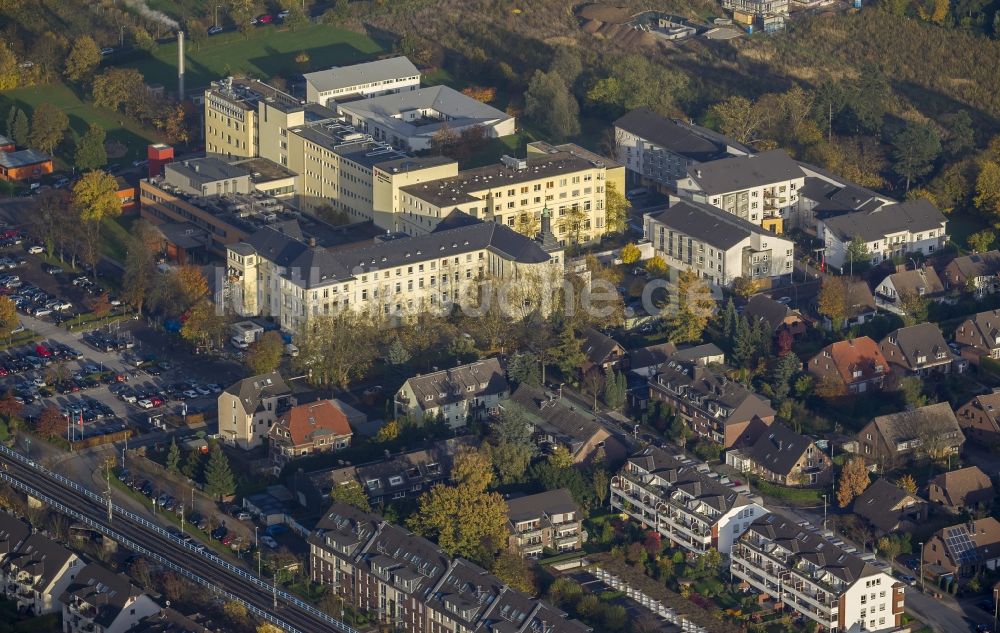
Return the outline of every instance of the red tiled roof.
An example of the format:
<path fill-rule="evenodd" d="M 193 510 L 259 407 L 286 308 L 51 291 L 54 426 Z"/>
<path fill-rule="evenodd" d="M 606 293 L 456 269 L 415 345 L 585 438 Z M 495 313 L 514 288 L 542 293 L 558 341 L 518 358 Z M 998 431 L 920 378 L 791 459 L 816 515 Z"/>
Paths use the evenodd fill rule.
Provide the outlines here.
<path fill-rule="evenodd" d="M 348 436 L 352 434 L 352 430 L 345 414 L 336 404 L 329 400 L 321 400 L 314 402 L 296 406 L 288 410 L 276 421 L 275 425 L 289 430 L 291 444 L 297 446 L 312 442 L 317 431 L 337 436 Z"/>
<path fill-rule="evenodd" d="M 823 349 L 818 356 L 813 359 L 812 363 L 832 362 L 845 384 L 849 384 L 862 380 L 867 380 L 877 375 L 875 368 L 879 364 L 882 368 L 882 375 L 888 374 L 889 370 L 888 363 L 882 354 L 878 345 L 874 340 L 868 337 L 861 337 L 853 339 L 834 343 Z M 855 378 L 854 373 L 857 369 L 862 372 L 861 378 Z"/>

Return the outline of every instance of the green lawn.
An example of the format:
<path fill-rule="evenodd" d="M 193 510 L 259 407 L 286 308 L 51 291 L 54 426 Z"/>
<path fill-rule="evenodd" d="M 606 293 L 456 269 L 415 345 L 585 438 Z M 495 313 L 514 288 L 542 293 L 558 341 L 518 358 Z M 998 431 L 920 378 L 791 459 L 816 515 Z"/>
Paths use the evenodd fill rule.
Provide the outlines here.
<path fill-rule="evenodd" d="M 100 250 L 102 254 L 119 263 L 124 263 L 127 255 L 126 248 L 134 222 L 139 218 L 135 215 L 122 216 L 109 220 L 103 221 L 102 226 Z"/>
<path fill-rule="evenodd" d="M 186 90 L 206 87 L 212 81 L 228 75 L 243 74 L 264 79 L 279 75 L 287 78 L 295 74 L 365 61 L 385 51 L 381 44 L 365 35 L 322 25 L 313 25 L 293 31 L 276 27 L 264 27 L 252 30 L 247 38 L 237 32 L 228 32 L 211 37 L 198 44 L 187 41 Z M 177 57 L 177 44 L 173 42 L 156 47 L 151 55 L 138 54 L 131 60 L 123 60 L 120 65 L 135 67 L 143 74 L 147 83 L 165 85 L 169 91 L 176 87 Z M 300 64 L 294 60 L 300 52 L 307 52 L 309 59 L 308 63 Z"/>
<path fill-rule="evenodd" d="M 82 101 L 67 85 L 59 83 L 5 91 L 0 94 L 0 112 L 6 113 L 11 105 L 16 105 L 24 110 L 30 116 L 34 108 L 42 102 L 50 102 L 62 109 L 69 118 L 72 131 L 78 138 L 84 134 L 91 123 L 96 123 L 105 129 L 109 140 L 115 140 L 125 145 L 129 149 L 126 156 L 115 158 L 109 157 L 109 163 L 125 164 L 137 159 L 145 158 L 147 145 L 161 140 L 154 131 L 145 128 L 121 114 L 104 108 L 97 108 L 91 103 Z M 63 143 L 57 151 L 57 158 L 63 159 L 64 165 L 72 162 L 71 158 L 74 148 L 72 143 Z"/>
<path fill-rule="evenodd" d="M 967 249 L 967 239 L 969 235 L 985 228 L 989 228 L 989 223 L 980 215 L 968 213 L 955 212 L 947 216 L 947 230 L 950 237 L 951 241 L 963 249 Z"/>

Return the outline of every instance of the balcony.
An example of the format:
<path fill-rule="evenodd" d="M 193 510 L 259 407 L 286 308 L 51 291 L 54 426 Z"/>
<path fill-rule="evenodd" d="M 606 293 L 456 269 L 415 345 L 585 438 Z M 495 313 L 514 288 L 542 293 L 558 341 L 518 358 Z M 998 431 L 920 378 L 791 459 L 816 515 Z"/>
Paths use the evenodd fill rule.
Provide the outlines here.
<path fill-rule="evenodd" d="M 580 538 L 580 535 L 575 533 L 555 538 L 555 545 L 563 545 L 574 544 L 578 542 Z"/>

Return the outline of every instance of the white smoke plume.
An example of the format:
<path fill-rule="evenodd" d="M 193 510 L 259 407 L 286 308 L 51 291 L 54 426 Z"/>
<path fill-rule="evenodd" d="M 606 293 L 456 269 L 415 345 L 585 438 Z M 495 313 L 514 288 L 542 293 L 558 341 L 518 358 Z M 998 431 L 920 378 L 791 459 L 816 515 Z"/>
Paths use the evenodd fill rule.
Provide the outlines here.
<path fill-rule="evenodd" d="M 162 12 L 150 8 L 145 0 L 124 0 L 125 4 L 139 13 L 144 18 L 158 22 L 172 29 L 179 29 L 179 23 Z"/>

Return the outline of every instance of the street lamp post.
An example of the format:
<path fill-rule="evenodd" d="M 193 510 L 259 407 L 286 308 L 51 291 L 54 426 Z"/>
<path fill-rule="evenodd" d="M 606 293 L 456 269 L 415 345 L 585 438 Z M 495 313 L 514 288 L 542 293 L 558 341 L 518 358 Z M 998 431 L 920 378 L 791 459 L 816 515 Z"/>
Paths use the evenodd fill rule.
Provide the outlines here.
<path fill-rule="evenodd" d="M 214 15 L 214 26 L 218 28 L 218 10 L 223 5 L 217 5 L 215 6 Z"/>
<path fill-rule="evenodd" d="M 997 628 L 998 616 L 998 601 L 1000 601 L 1000 589 L 995 585 L 993 590 L 994 600 L 994 631 L 996 632 Z"/>
<path fill-rule="evenodd" d="M 259 549 L 258 540 L 258 526 L 255 525 L 254 529 L 255 535 L 255 539 L 254 543 L 255 549 Z"/>
<path fill-rule="evenodd" d="M 923 547 L 924 543 L 920 542 L 918 544 L 919 558 L 920 556 L 919 565 L 919 570 L 921 589 L 922 593 L 925 589 L 923 569 L 924 560 L 923 553 Z"/>
<path fill-rule="evenodd" d="M 823 526 L 823 530 L 826 531 L 827 527 L 827 513 L 828 495 L 824 494 L 823 496 L 824 512 Z"/>

